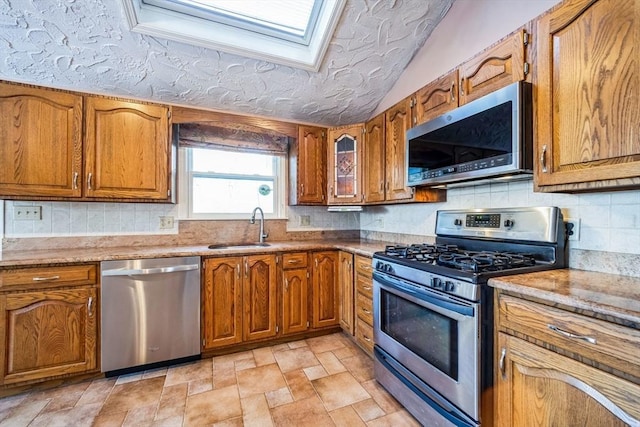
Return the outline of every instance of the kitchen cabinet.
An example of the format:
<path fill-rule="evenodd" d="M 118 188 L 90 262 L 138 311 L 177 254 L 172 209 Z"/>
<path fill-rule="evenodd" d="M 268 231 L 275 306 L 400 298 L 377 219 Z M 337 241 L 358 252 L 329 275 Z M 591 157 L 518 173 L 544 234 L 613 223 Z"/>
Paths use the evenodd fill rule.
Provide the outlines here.
<path fill-rule="evenodd" d="M 593 318 L 570 311 L 519 298 L 500 291 L 497 295 L 496 312 L 498 335 L 498 351 L 496 365 L 496 421 L 498 426 L 597 426 L 638 425 L 640 421 L 640 356 L 637 351 L 640 345 L 640 331 L 608 321 Z"/>
<path fill-rule="evenodd" d="M 304 332 L 308 330 L 310 325 L 309 320 L 309 287 L 308 254 L 305 252 L 287 253 L 282 256 L 283 281 L 282 304 L 282 334 L 285 335 L 293 333 Z"/>
<path fill-rule="evenodd" d="M 170 107 L 142 103 L 0 82 L 0 136 L 3 142 L 0 146 L 0 196 L 9 199 L 32 198 L 122 201 L 170 201 L 171 152 Z"/>
<path fill-rule="evenodd" d="M 443 76 L 426 85 L 415 94 L 415 110 L 413 125 L 421 124 L 458 107 L 517 81 L 521 81 L 530 77 L 530 65 L 527 61 L 527 48 L 530 42 L 529 32 L 524 28 L 516 31 L 481 52 Z"/>
<path fill-rule="evenodd" d="M 289 169 L 290 205 L 326 205 L 326 195 L 327 157 L 326 143 L 327 133 L 325 128 L 299 125 L 298 138 L 290 148 L 289 159 Z"/>
<path fill-rule="evenodd" d="M 211 258 L 204 260 L 203 301 L 203 346 L 204 350 L 255 340 L 277 336 L 277 307 L 276 292 L 277 288 L 276 271 L 276 255 L 267 254 L 238 257 Z"/>
<path fill-rule="evenodd" d="M 0 384 L 11 385 L 27 382 L 41 381 L 74 374 L 97 372 L 98 310 L 97 292 L 98 288 L 97 265 L 90 264 L 53 267 L 36 267 L 0 270 L 0 341 L 4 349 L 0 354 Z"/>
<path fill-rule="evenodd" d="M 354 325 L 354 272 L 353 263 L 354 255 L 345 251 L 339 251 L 339 277 L 340 325 L 346 333 L 353 335 L 355 330 Z"/>
<path fill-rule="evenodd" d="M 340 325 L 338 280 L 339 268 L 339 259 L 337 251 L 322 251 L 312 253 L 313 262 L 312 267 L 312 304 L 313 308 L 312 317 L 312 328 L 319 328 Z"/>
<path fill-rule="evenodd" d="M 362 179 L 362 156 L 364 129 L 364 124 L 357 124 L 328 129 L 328 151 L 327 155 L 328 167 L 328 205 L 351 204 L 359 204 L 363 202 Z"/>
<path fill-rule="evenodd" d="M 534 148 L 537 161 L 534 170 L 535 191 L 554 192 L 600 191 L 617 188 L 640 187 L 640 99 L 636 95 L 640 89 L 638 57 L 640 46 L 640 0 L 571 0 L 538 19 L 537 28 L 538 62 L 537 71 L 537 99 L 536 108 L 537 130 Z"/>
<path fill-rule="evenodd" d="M 412 102 L 408 97 L 386 112 L 377 116 L 365 123 L 365 137 L 363 155 L 363 180 L 364 200 L 365 204 L 399 203 L 408 202 L 440 202 L 446 200 L 446 191 L 422 187 L 415 188 L 405 187 L 407 169 L 405 157 L 406 143 L 406 130 L 410 127 Z"/>
<path fill-rule="evenodd" d="M 373 347 L 374 343 L 373 338 L 373 291 L 372 262 L 371 258 L 360 255 L 355 255 L 355 282 L 356 293 L 355 300 L 356 322 L 356 342 L 371 355 L 373 355 Z"/>

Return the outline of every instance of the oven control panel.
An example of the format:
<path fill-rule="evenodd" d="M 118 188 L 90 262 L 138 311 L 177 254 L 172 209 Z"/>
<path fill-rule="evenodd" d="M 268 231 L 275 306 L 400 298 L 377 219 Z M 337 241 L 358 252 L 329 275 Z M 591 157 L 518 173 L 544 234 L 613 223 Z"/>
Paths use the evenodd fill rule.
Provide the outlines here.
<path fill-rule="evenodd" d="M 466 214 L 466 227 L 479 227 L 496 228 L 500 228 L 500 224 L 501 214 Z"/>

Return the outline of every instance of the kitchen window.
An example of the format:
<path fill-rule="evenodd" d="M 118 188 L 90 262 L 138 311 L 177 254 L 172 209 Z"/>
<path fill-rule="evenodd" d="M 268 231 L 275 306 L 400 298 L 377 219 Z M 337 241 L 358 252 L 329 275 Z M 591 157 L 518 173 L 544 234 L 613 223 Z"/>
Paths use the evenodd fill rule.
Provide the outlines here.
<path fill-rule="evenodd" d="M 247 219 L 255 207 L 261 206 L 267 218 L 285 218 L 286 178 L 286 157 L 281 155 L 205 148 L 184 148 L 179 149 L 179 157 L 181 174 L 180 203 L 181 217 L 197 219 Z"/>

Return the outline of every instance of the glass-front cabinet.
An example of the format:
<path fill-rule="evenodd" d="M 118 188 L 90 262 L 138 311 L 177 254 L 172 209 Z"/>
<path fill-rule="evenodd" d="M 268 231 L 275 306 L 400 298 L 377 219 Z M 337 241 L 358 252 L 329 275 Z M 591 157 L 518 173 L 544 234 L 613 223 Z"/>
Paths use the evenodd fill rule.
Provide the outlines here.
<path fill-rule="evenodd" d="M 363 147 L 364 124 L 357 124 L 329 129 L 328 150 L 328 199 L 329 204 L 358 204 L 363 203 L 361 154 Z"/>

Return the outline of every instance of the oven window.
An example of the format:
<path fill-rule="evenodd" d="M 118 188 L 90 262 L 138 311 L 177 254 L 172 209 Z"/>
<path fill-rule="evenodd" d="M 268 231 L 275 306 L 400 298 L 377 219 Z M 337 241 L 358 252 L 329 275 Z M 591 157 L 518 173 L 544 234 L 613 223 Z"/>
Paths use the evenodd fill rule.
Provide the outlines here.
<path fill-rule="evenodd" d="M 453 379 L 458 381 L 458 326 L 455 320 L 381 289 L 381 330 L 408 349 Z"/>

